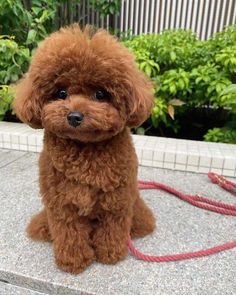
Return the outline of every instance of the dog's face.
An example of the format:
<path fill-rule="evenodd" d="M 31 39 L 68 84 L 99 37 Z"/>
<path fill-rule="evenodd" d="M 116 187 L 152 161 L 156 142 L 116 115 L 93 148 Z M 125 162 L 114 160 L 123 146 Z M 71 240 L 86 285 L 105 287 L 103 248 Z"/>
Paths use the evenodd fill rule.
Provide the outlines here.
<path fill-rule="evenodd" d="M 44 128 L 62 138 L 69 138 L 84 142 L 92 142 L 105 140 L 121 132 L 125 126 L 134 127 L 140 125 L 149 115 L 153 104 L 152 85 L 143 74 L 137 69 L 132 56 L 124 47 L 105 31 L 99 31 L 92 35 L 91 28 L 87 27 L 83 32 L 75 25 L 68 28 L 63 29 L 53 34 L 43 42 L 37 51 L 32 61 L 28 74 L 19 85 L 14 105 L 16 112 L 20 119 L 34 128 Z"/>

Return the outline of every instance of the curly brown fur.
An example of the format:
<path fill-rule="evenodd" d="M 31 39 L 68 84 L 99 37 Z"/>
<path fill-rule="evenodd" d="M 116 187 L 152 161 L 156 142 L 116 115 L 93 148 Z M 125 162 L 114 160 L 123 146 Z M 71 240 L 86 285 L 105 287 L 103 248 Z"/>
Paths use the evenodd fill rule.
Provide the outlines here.
<path fill-rule="evenodd" d="M 55 32 L 41 44 L 34 57 L 26 77 L 20 83 L 14 105 L 16 112 L 20 119 L 34 128 L 45 128 L 44 147 L 39 159 L 40 177 L 40 190 L 44 206 L 43 210 L 33 217 L 27 228 L 28 235 L 35 240 L 52 241 L 57 265 L 63 270 L 74 273 L 79 273 L 95 260 L 104 263 L 115 263 L 127 256 L 127 241 L 130 234 L 134 237 L 144 236 L 154 231 L 155 221 L 152 213 L 140 197 L 137 185 L 137 172 L 138 164 L 129 129 L 139 125 L 149 116 L 153 104 L 152 85 L 144 75 L 137 69 L 132 55 L 113 37 L 103 30 L 95 32 L 88 26 L 82 31 L 77 24 Z M 67 114 L 80 111 L 85 116 L 79 126 L 73 127 L 68 123 Z M 65 99 L 58 98 L 58 91 L 61 87 L 68 92 Z M 105 95 L 100 101 L 93 94 L 101 89 Z"/>

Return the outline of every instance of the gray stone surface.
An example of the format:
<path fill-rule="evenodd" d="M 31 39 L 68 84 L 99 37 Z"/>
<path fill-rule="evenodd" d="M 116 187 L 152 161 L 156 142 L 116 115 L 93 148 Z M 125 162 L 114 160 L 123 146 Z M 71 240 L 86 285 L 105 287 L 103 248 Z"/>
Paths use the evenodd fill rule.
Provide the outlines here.
<path fill-rule="evenodd" d="M 3 295 L 47 295 L 49 294 L 39 292 L 32 290 L 24 288 L 14 285 L 4 283 L 0 281 L 0 294 Z"/>
<path fill-rule="evenodd" d="M 16 151 L 12 152 L 11 150 L 1 149 L 0 148 L 1 153 L 0 151 L 0 168 L 1 168 L 13 162 L 21 157 L 23 157 L 25 153 L 25 152 Z"/>
<path fill-rule="evenodd" d="M 83 273 L 79 275 L 71 275 L 63 272 L 55 267 L 51 243 L 39 243 L 31 241 L 25 235 L 25 227 L 31 216 L 39 210 L 41 206 L 38 195 L 37 174 L 37 164 L 38 154 L 0 150 L 0 217 L 0 280 L 6 280 L 11 284 L 45 293 L 62 295 L 71 294 L 97 294 L 102 295 L 119 294 L 124 295 L 138 294 L 153 295 L 186 294 L 202 295 L 213 294 L 236 295 L 236 249 L 229 250 L 215 255 L 198 259 L 167 263 L 149 263 L 140 261 L 131 255 L 124 261 L 113 266 L 109 266 L 96 263 L 91 266 Z M 142 192 L 142 196 L 154 211 L 157 218 L 157 231 L 151 236 L 135 241 L 136 246 L 141 250 L 147 253 L 160 255 L 183 252 L 201 249 L 236 239 L 236 221 L 234 217 L 224 216 L 198 209 L 164 192 L 151 190 Z M 236 198 L 209 182 L 206 175 L 188 173 L 152 168 L 140 167 L 139 174 L 139 179 L 152 180 L 165 183 L 185 192 L 197 193 L 236 205 Z M 17 294 L 28 294 L 26 293 L 13 293 Z"/>

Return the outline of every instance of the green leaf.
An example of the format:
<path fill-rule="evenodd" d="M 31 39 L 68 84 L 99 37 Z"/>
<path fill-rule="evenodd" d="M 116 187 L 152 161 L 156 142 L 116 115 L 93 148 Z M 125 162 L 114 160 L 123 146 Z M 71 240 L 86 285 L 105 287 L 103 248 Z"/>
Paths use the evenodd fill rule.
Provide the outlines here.
<path fill-rule="evenodd" d="M 30 44 L 34 42 L 36 38 L 37 33 L 36 30 L 32 29 L 30 30 L 29 30 L 26 42 L 26 44 Z"/>
<path fill-rule="evenodd" d="M 146 61 L 142 62 L 140 65 L 139 63 L 139 67 L 142 71 L 144 69 L 146 65 Z"/>
<path fill-rule="evenodd" d="M 178 82 L 178 85 L 181 87 L 179 88 L 183 90 L 185 88 L 185 84 L 183 80 L 181 78 Z"/>
<path fill-rule="evenodd" d="M 220 93 L 222 89 L 221 84 L 216 84 L 216 92 L 219 93 Z"/>
<path fill-rule="evenodd" d="M 151 77 L 152 71 L 152 67 L 148 65 L 146 65 L 145 70 L 145 74 L 146 72 L 147 76 Z"/>
<path fill-rule="evenodd" d="M 177 57 L 175 53 L 176 52 L 171 51 L 170 53 L 170 57 L 171 61 L 175 61 Z"/>
<path fill-rule="evenodd" d="M 235 94 L 236 92 L 236 84 L 232 84 L 230 85 L 223 90 L 220 94 L 222 96 L 228 94 Z"/>
<path fill-rule="evenodd" d="M 176 87 L 173 83 L 171 86 L 170 84 L 169 90 L 170 88 L 170 93 L 175 94 L 176 94 Z"/>
<path fill-rule="evenodd" d="M 41 8 L 39 7 L 34 6 L 31 8 L 33 12 L 36 16 L 41 12 Z"/>
<path fill-rule="evenodd" d="M 151 117 L 152 125 L 156 128 L 157 128 L 159 120 L 158 119 L 155 115 L 152 114 Z"/>
<path fill-rule="evenodd" d="M 198 77 L 195 82 L 197 83 L 195 84 L 199 84 L 200 82 L 201 80 L 202 82 L 202 77 Z"/>

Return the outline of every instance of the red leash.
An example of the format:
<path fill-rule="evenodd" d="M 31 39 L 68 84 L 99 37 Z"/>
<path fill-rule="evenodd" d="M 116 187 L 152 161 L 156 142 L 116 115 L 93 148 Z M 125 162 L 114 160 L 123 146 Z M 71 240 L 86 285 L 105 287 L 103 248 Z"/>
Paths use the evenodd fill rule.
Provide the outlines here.
<path fill-rule="evenodd" d="M 160 189 L 168 192 L 191 204 L 192 205 L 206 210 L 221 214 L 226 215 L 236 216 L 236 206 L 227 204 L 206 198 L 196 195 L 195 196 L 184 194 L 170 187 L 160 183 L 155 182 L 143 181 L 139 181 L 139 189 Z M 145 261 L 152 262 L 165 262 L 181 260 L 194 258 L 211 255 L 216 253 L 236 247 L 236 241 L 224 243 L 224 244 L 203 250 L 179 254 L 159 256 L 155 256 L 144 254 L 137 250 L 134 245 L 131 239 L 128 240 L 128 246 L 131 252 L 138 258 Z M 232 194 L 236 196 L 236 184 L 231 182 L 227 180 L 222 176 L 218 175 L 209 171 L 208 176 L 213 183 L 217 184 Z"/>

